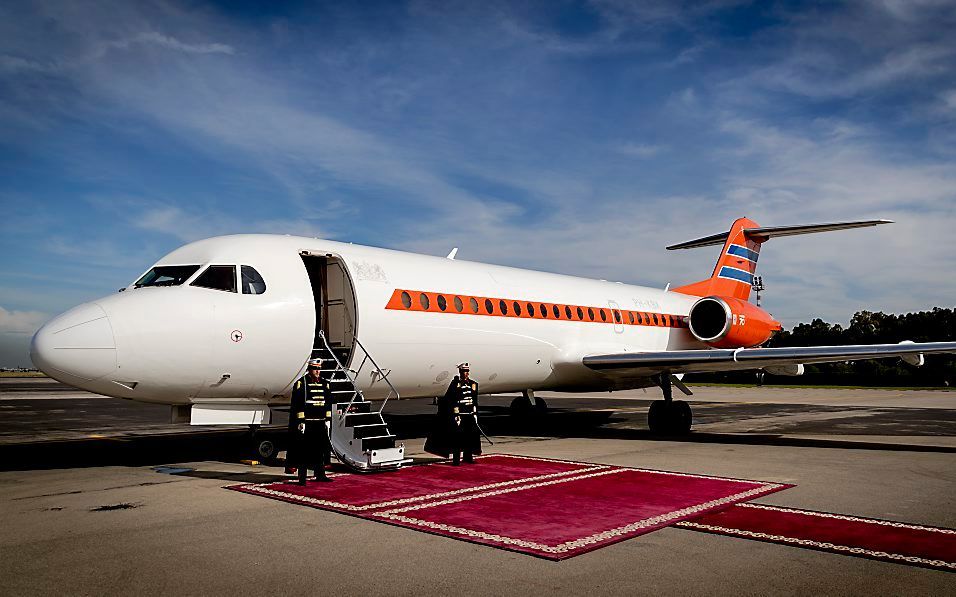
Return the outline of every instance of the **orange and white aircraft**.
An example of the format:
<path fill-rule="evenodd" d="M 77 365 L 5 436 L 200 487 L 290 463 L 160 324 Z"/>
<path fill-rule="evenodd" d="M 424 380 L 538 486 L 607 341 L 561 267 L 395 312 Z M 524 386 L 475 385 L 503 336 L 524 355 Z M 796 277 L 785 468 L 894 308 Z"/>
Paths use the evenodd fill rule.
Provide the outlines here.
<path fill-rule="evenodd" d="M 761 245 L 770 238 L 883 224 L 886 220 L 768 228 L 742 217 L 723 233 L 668 247 L 678 249 L 723 245 L 711 278 L 688 285 L 664 290 L 457 260 L 309 238 L 274 235 L 240 235 L 217 237 L 190 243 L 163 257 L 139 279 L 120 292 L 73 308 L 44 325 L 33 338 L 30 355 L 38 368 L 63 383 L 108 396 L 172 405 L 175 417 L 197 424 L 257 424 L 270 422 L 270 408 L 288 404 L 292 383 L 301 375 L 314 350 L 335 361 L 362 398 L 437 396 L 444 392 L 458 362 L 469 361 L 484 393 L 521 392 L 534 404 L 533 391 L 602 391 L 659 386 L 665 394 L 648 412 L 651 429 L 681 432 L 691 429 L 691 411 L 686 402 L 671 399 L 672 384 L 689 394 L 679 379 L 681 373 L 752 369 L 787 375 L 800 375 L 804 364 L 895 357 L 919 366 L 925 353 L 956 353 L 956 342 L 786 348 L 760 348 L 781 326 L 769 313 L 749 301 Z M 388 443 L 367 442 L 351 464 L 370 463 L 370 447 L 388 448 Z"/>

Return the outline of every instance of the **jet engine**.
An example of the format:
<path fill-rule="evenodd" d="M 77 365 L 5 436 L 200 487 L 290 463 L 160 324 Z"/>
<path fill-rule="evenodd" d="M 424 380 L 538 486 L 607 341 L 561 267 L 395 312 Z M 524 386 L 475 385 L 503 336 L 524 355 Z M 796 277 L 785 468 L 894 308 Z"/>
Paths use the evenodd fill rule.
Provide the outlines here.
<path fill-rule="evenodd" d="M 774 333 L 782 328 L 780 323 L 764 310 L 746 301 L 730 297 L 709 296 L 700 299 L 691 307 L 688 318 L 689 328 L 695 338 L 715 348 L 747 348 L 757 346 L 767 341 Z"/>

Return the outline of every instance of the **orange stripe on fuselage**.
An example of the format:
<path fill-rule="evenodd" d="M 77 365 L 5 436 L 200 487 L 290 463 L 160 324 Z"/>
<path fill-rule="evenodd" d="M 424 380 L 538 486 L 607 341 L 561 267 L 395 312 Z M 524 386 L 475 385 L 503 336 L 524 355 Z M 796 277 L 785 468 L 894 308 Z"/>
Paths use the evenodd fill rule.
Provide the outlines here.
<path fill-rule="evenodd" d="M 650 312 L 623 310 L 589 306 L 512 299 L 508 298 L 439 293 L 427 291 L 395 289 L 385 307 L 392 310 L 478 316 L 508 317 L 558 321 L 572 321 L 589 323 L 681 328 L 686 327 L 685 316 Z"/>

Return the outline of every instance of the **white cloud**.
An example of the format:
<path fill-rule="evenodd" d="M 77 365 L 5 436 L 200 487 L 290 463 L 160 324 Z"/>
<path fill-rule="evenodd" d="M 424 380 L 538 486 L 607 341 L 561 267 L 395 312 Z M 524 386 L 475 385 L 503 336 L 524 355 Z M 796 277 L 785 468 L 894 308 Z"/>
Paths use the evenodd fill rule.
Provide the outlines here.
<path fill-rule="evenodd" d="M 244 233 L 272 233 L 320 237 L 329 233 L 320 227 L 301 218 L 273 218 L 259 219 L 225 213 L 222 209 L 197 207 L 187 208 L 160 201 L 141 198 L 119 197 L 96 197 L 89 200 L 91 204 L 115 218 L 120 218 L 130 227 L 141 230 L 155 232 L 186 242 L 222 235 Z M 114 254 L 112 248 L 99 244 L 97 250 L 87 251 L 87 254 L 106 255 Z M 155 260 L 160 255 L 150 255 L 149 260 Z"/>
<path fill-rule="evenodd" d="M 32 335 L 44 323 L 50 318 L 48 314 L 35 311 L 11 311 L 0 306 L 0 334 L 27 334 Z"/>
<path fill-rule="evenodd" d="M 126 48 L 135 43 L 151 44 L 182 52 L 198 54 L 232 54 L 236 51 L 229 45 L 220 43 L 186 43 L 174 37 L 154 31 L 142 32 L 131 38 L 115 42 L 110 42 L 110 47 L 121 48 Z"/>
<path fill-rule="evenodd" d="M 617 151 L 625 155 L 638 158 L 646 158 L 654 156 L 661 152 L 663 148 L 659 145 L 647 144 L 629 142 L 621 144 L 617 147 Z"/>

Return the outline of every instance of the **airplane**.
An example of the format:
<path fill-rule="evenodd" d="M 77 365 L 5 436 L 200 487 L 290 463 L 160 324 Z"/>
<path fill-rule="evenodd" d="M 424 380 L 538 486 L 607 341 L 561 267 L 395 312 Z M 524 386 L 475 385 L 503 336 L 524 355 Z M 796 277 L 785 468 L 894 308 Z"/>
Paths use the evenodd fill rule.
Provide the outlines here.
<path fill-rule="evenodd" d="M 749 298 L 761 285 L 755 270 L 762 245 L 772 238 L 880 225 L 891 221 L 877 220 L 763 228 L 749 218 L 738 218 L 728 231 L 666 247 L 670 250 L 723 246 L 712 275 L 701 281 L 665 290 L 459 260 L 453 252 L 440 257 L 297 236 L 256 234 L 222 236 L 189 243 L 163 257 L 133 283 L 114 294 L 75 307 L 40 327 L 31 341 L 31 357 L 37 368 L 62 383 L 102 395 L 172 406 L 172 421 L 203 425 L 261 425 L 270 423 L 272 409 L 287 406 L 293 383 L 303 374 L 310 357 L 328 361 L 340 395 L 330 434 L 336 456 L 355 470 L 393 469 L 408 460 L 380 414 L 390 397 L 434 397 L 444 393 L 458 363 L 468 361 L 483 393 L 523 393 L 511 405 L 516 411 L 533 412 L 547 407 L 534 391 L 589 392 L 661 387 L 663 398 L 650 404 L 647 423 L 653 432 L 677 434 L 690 432 L 693 413 L 686 401 L 673 399 L 672 386 L 690 395 L 680 378 L 686 373 L 755 369 L 778 375 L 802 375 L 804 364 L 896 357 L 918 367 L 928 353 L 956 353 L 956 342 L 774 348 L 761 348 L 782 325 Z M 263 457 L 275 453 L 275 441 L 264 439 L 258 448 Z"/>

